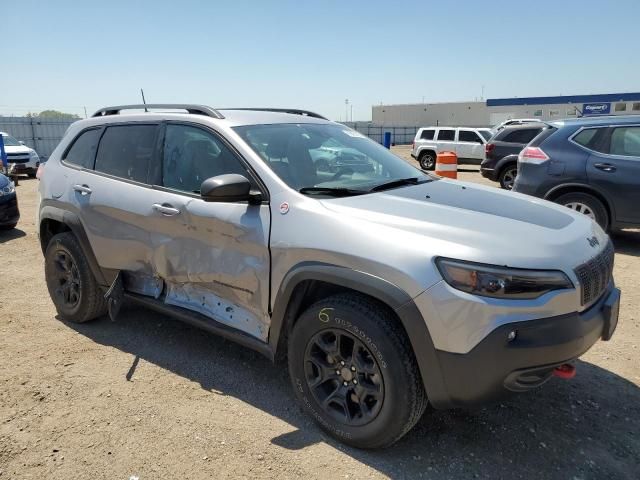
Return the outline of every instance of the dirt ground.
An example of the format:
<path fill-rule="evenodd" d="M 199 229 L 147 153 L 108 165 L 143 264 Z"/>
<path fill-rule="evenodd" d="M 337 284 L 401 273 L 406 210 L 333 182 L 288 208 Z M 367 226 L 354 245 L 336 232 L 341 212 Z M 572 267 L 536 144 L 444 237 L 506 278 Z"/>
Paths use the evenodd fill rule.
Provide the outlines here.
<path fill-rule="evenodd" d="M 295 404 L 285 365 L 274 365 L 256 353 L 163 316 L 136 308 L 127 309 L 116 324 L 105 318 L 81 326 L 58 321 L 43 278 L 43 263 L 34 225 L 37 180 L 23 180 L 17 190 L 23 218 L 16 230 L 0 233 L 0 479 L 87 479 L 314 478 L 475 478 L 640 479 L 640 231 L 616 235 L 616 279 L 623 292 L 620 324 L 611 342 L 599 342 L 577 364 L 578 375 L 571 381 L 553 379 L 536 391 L 482 409 L 427 412 L 417 427 L 394 447 L 381 451 L 361 451 L 346 447 L 326 437 Z M 463 180 L 482 181 L 476 170 L 460 173 Z M 396 149 L 406 158 L 407 148 Z"/>

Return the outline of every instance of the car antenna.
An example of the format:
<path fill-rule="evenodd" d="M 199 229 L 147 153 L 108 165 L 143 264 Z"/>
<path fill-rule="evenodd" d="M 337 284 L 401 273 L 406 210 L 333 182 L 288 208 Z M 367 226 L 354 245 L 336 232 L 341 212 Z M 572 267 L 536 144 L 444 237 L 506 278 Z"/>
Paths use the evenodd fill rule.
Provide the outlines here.
<path fill-rule="evenodd" d="M 142 98 L 142 100 L 143 104 L 146 105 L 145 97 L 144 96 L 144 92 L 142 88 L 140 90 Z M 146 112 L 148 113 L 148 109 L 146 107 L 145 105 L 145 111 Z"/>

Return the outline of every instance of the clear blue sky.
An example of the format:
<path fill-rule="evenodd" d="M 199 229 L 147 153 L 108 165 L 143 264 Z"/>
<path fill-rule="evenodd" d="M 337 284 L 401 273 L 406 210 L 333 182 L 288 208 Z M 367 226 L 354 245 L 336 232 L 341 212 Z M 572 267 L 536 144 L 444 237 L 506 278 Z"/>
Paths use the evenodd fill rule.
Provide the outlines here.
<path fill-rule="evenodd" d="M 335 119 L 345 118 L 345 97 L 353 103 L 355 120 L 371 119 L 371 104 L 471 100 L 480 96 L 484 84 L 485 98 L 640 91 L 640 41 L 637 30 L 640 11 L 639 0 L 469 1 L 252 0 L 202 1 L 181 0 L 125 1 L 62 1 L 0 0 L 0 34 L 4 61 L 0 76 L 0 114 L 19 114 L 51 108 L 80 113 L 85 105 L 90 113 L 103 105 L 139 102 L 139 88 L 144 87 L 148 101 L 205 103 L 214 106 L 285 106 L 312 109 Z"/>

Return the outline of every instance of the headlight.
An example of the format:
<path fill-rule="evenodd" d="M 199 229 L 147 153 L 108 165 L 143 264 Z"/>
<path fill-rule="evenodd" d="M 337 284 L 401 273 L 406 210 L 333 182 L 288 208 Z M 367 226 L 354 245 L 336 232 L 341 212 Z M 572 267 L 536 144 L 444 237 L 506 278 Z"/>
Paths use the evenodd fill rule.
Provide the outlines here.
<path fill-rule="evenodd" d="M 34 151 L 30 151 L 30 159 L 33 160 L 39 160 L 39 158 L 38 154 Z"/>
<path fill-rule="evenodd" d="M 517 269 L 458 261 L 444 258 L 439 258 L 436 262 L 439 270 L 446 282 L 453 287 L 459 290 L 476 295 L 496 298 L 517 299 L 533 299 L 553 290 L 572 288 L 573 284 L 563 272 L 557 271 Z"/>
<path fill-rule="evenodd" d="M 11 194 L 15 192 L 15 186 L 13 182 L 10 182 L 9 184 L 2 188 L 0 188 L 0 196 L 7 195 Z"/>

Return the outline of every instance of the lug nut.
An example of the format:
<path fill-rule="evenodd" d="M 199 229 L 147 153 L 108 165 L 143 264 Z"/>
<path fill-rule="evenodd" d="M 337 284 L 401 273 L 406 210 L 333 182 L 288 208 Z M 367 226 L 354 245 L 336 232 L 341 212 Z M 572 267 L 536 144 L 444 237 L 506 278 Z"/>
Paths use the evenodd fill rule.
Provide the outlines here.
<path fill-rule="evenodd" d="M 509 342 L 514 341 L 517 335 L 516 331 L 510 331 L 508 334 L 507 338 Z"/>
<path fill-rule="evenodd" d="M 346 362 L 342 361 L 339 363 L 343 366 L 346 364 L 344 363 Z"/>
<path fill-rule="evenodd" d="M 336 375 L 340 375 L 341 374 L 340 370 L 336 370 Z"/>
<path fill-rule="evenodd" d="M 353 379 L 353 384 L 356 384 L 357 386 L 358 382 L 357 379 Z"/>
<path fill-rule="evenodd" d="M 351 371 L 355 372 L 356 370 L 355 366 L 351 366 Z"/>
<path fill-rule="evenodd" d="M 346 382 L 345 380 L 343 383 L 344 386 L 347 386 L 348 384 L 347 380 Z"/>

